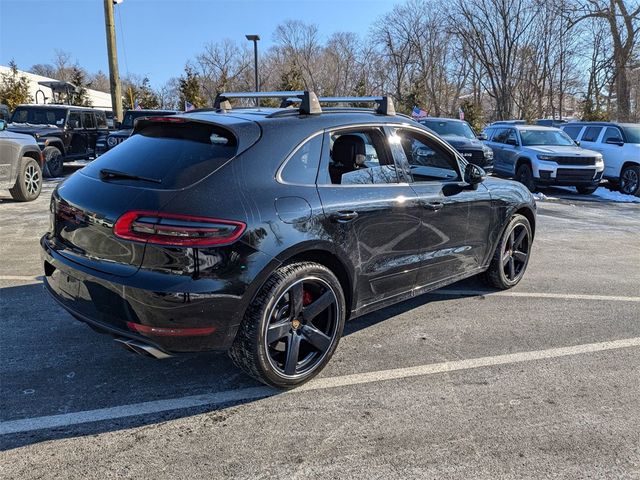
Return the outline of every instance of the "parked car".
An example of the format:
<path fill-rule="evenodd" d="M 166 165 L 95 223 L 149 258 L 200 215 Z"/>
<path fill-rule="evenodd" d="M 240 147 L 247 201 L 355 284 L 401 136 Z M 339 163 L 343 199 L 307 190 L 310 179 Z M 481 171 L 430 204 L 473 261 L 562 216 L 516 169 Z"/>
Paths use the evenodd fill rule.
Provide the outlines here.
<path fill-rule="evenodd" d="M 575 186 L 579 193 L 590 194 L 596 190 L 602 177 L 604 166 L 602 155 L 597 152 L 581 148 L 567 135 L 562 130 L 552 127 L 512 124 L 514 125 L 491 125 L 485 129 L 486 143 L 494 150 L 494 174 L 516 178 L 533 192 L 540 186 L 556 185 Z"/>
<path fill-rule="evenodd" d="M 466 122 L 461 120 L 445 118 L 428 117 L 420 120 L 421 124 L 438 134 L 456 149 L 468 162 L 480 166 L 488 173 L 493 172 L 493 151 L 481 141 L 477 137 L 470 125 Z"/>
<path fill-rule="evenodd" d="M 10 117 L 10 112 L 8 106 L 4 104 L 0 104 L 0 120 L 6 120 L 7 122 Z"/>
<path fill-rule="evenodd" d="M 6 123 L 5 119 L 0 119 L 0 189 L 9 189 L 11 196 L 18 201 L 33 201 L 39 196 L 42 186 L 42 153 L 33 136 L 16 133 L 6 130 Z"/>
<path fill-rule="evenodd" d="M 118 130 L 101 136 L 98 140 L 98 154 L 100 155 L 124 141 L 131 135 L 136 120 L 151 116 L 169 116 L 174 115 L 179 112 L 173 110 L 127 110 L 123 117 L 123 122 L 118 126 Z"/>
<path fill-rule="evenodd" d="M 536 125 L 554 127 L 559 128 L 567 123 L 567 120 L 561 119 L 540 119 L 536 120 Z"/>
<path fill-rule="evenodd" d="M 640 124 L 601 122 L 572 122 L 562 127 L 563 131 L 582 146 L 598 152 L 604 157 L 604 176 L 612 187 L 626 194 L 640 196 Z"/>
<path fill-rule="evenodd" d="M 221 94 L 215 103 L 220 109 L 138 120 L 131 138 L 69 177 L 52 194 L 52 225 L 41 241 L 46 289 L 77 319 L 113 336 L 129 349 L 161 358 L 181 352 L 227 349 L 235 364 L 266 384 L 288 389 L 312 378 L 329 361 L 342 334 L 346 320 L 480 273 L 495 288 L 506 289 L 518 284 L 526 269 L 535 230 L 535 202 L 529 191 L 517 182 L 486 177 L 482 168 L 467 162 L 448 144 L 417 122 L 396 113 L 388 97 L 375 98 L 376 109 L 320 109 L 320 102 L 351 102 L 355 99 L 319 99 L 311 92 Z M 299 108 L 231 109 L 230 100 L 237 98 L 299 98 Z M 375 157 L 366 155 L 368 145 L 377 152 Z M 373 100 L 368 97 L 354 100 L 360 103 Z"/>
<path fill-rule="evenodd" d="M 45 160 L 44 174 L 55 177 L 63 174 L 63 162 L 89 158 L 95 155 L 96 143 L 98 136 L 107 132 L 106 116 L 104 111 L 83 107 L 45 104 L 47 105 L 19 105 L 14 111 L 7 129 L 14 132 L 28 134 L 33 136 L 42 150 Z"/>
<path fill-rule="evenodd" d="M 527 121 L 523 120 L 515 119 L 517 120 L 504 120 L 496 121 L 491 123 L 490 126 L 503 125 L 525 125 Z"/>

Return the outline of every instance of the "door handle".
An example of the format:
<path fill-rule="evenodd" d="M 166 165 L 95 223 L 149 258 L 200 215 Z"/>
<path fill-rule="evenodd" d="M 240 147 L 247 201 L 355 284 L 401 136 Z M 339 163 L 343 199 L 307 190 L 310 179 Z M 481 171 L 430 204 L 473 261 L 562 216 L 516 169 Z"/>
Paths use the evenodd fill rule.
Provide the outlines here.
<path fill-rule="evenodd" d="M 358 217 L 358 213 L 354 211 L 342 211 L 334 213 L 330 216 L 332 221 L 340 223 L 345 223 L 353 220 Z"/>
<path fill-rule="evenodd" d="M 425 208 L 432 211 L 437 211 L 443 208 L 444 204 L 441 202 L 428 202 L 430 203 L 425 203 L 423 204 L 424 208 Z"/>

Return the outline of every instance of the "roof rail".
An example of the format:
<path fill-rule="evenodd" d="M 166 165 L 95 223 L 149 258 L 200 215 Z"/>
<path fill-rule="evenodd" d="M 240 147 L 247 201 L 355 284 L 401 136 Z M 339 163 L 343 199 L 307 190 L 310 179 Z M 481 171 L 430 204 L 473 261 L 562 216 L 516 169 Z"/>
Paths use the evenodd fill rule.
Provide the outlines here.
<path fill-rule="evenodd" d="M 383 115 L 396 115 L 394 104 L 392 98 L 388 96 L 363 96 L 361 97 L 353 96 L 346 97 L 319 97 L 318 100 L 321 103 L 376 103 L 375 113 Z M 298 101 L 295 97 L 291 96 L 282 100 L 281 107 L 283 108 L 289 106 Z"/>
<path fill-rule="evenodd" d="M 231 110 L 231 105 L 229 100 L 238 98 L 242 99 L 277 98 L 283 99 L 283 101 L 292 100 L 300 103 L 299 112 L 302 114 L 320 114 L 322 111 L 316 95 L 313 91 L 275 91 L 271 92 L 231 92 L 218 94 L 214 102 L 214 109 Z"/>

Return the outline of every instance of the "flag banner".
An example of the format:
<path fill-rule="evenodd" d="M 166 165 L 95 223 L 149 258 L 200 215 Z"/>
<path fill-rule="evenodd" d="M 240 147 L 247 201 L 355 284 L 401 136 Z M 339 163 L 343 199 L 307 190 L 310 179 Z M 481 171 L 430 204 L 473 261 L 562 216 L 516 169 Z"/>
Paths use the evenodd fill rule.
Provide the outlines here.
<path fill-rule="evenodd" d="M 423 118 L 427 117 L 428 115 L 426 111 L 421 109 L 414 105 L 411 116 L 416 119 Z"/>
<path fill-rule="evenodd" d="M 463 109 L 460 106 L 459 109 L 459 118 L 460 120 L 464 120 L 465 117 Z"/>
<path fill-rule="evenodd" d="M 184 110 L 187 112 L 195 109 L 195 106 L 189 102 L 185 100 L 184 105 Z"/>

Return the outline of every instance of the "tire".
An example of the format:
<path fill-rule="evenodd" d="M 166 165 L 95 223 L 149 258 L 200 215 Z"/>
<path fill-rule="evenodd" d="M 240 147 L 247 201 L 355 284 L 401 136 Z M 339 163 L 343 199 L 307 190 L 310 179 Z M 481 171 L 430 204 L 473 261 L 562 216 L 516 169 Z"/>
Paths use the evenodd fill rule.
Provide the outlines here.
<path fill-rule="evenodd" d="M 43 150 L 43 154 L 45 161 L 44 174 L 48 177 L 57 177 L 62 176 L 63 172 L 63 155 L 61 151 L 56 147 L 52 146 L 48 146 Z"/>
<path fill-rule="evenodd" d="M 589 195 L 595 192 L 599 186 L 597 185 L 595 186 L 577 186 L 575 187 L 578 193 L 585 195 Z"/>
<path fill-rule="evenodd" d="M 536 192 L 537 188 L 534 181 L 533 174 L 530 164 L 524 163 L 518 167 L 516 174 L 516 180 L 524 185 L 532 192 Z"/>
<path fill-rule="evenodd" d="M 488 270 L 484 274 L 484 280 L 490 286 L 499 289 L 508 289 L 517 285 L 523 276 L 527 266 L 531 252 L 532 238 L 533 238 L 530 223 L 526 217 L 516 214 L 510 220 L 497 246 Z M 525 235 L 521 238 L 520 239 L 520 235 Z"/>
<path fill-rule="evenodd" d="M 626 165 L 621 172 L 620 177 L 619 187 L 621 192 L 629 195 L 640 196 L 640 165 Z"/>
<path fill-rule="evenodd" d="M 346 304 L 340 282 L 330 270 L 322 265 L 310 262 L 300 262 L 280 267 L 270 276 L 248 308 L 229 353 L 234 364 L 256 379 L 272 387 L 287 389 L 295 387 L 309 380 L 322 370 L 334 353 L 343 332 L 346 315 Z M 310 317 L 305 319 L 305 311 Z"/>
<path fill-rule="evenodd" d="M 10 189 L 10 193 L 14 200 L 23 202 L 35 200 L 40 195 L 42 186 L 42 172 L 39 164 L 32 158 L 24 156 L 21 160 L 20 169 L 14 187 Z"/>

